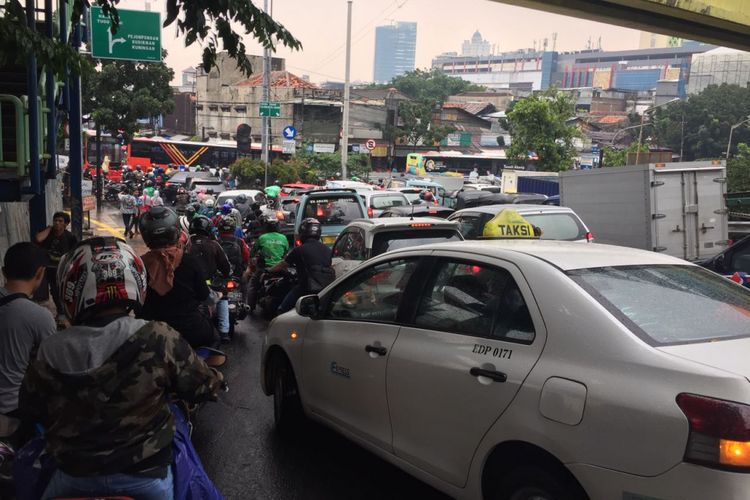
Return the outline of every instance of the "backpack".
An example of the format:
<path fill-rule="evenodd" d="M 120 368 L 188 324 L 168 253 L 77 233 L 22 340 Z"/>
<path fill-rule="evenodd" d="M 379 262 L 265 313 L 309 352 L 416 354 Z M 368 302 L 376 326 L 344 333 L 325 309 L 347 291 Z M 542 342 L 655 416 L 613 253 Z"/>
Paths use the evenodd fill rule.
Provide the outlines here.
<path fill-rule="evenodd" d="M 210 269 L 209 268 L 209 262 L 211 258 L 207 249 L 207 243 L 210 244 L 204 237 L 191 237 L 188 241 L 185 250 L 186 253 L 195 257 L 198 259 L 202 272 L 203 278 L 207 280 L 212 278 Z"/>
<path fill-rule="evenodd" d="M 239 239 L 233 236 L 222 236 L 219 241 L 220 245 L 224 251 L 232 267 L 232 271 L 233 275 L 240 276 L 243 271 L 243 265 L 242 250 Z"/>

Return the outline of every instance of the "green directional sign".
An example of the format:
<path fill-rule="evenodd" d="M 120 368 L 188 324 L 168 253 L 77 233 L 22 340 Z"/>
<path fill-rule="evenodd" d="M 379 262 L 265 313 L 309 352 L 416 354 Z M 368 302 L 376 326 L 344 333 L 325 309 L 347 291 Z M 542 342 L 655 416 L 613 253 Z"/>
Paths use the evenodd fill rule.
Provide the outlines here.
<path fill-rule="evenodd" d="M 262 117 L 281 117 L 281 104 L 277 102 L 260 102 L 260 111 L 259 115 Z"/>
<path fill-rule="evenodd" d="M 118 9 L 120 23 L 116 34 L 111 33 L 111 22 L 108 16 L 103 13 L 101 7 L 91 6 L 91 52 L 93 58 L 161 62 L 161 16 L 159 12 L 150 12 L 122 9 Z"/>

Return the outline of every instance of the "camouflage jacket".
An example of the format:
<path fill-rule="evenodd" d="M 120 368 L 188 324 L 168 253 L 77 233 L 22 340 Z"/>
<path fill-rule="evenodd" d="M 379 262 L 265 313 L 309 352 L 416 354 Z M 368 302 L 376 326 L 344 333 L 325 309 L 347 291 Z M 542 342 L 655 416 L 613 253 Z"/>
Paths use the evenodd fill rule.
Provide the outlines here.
<path fill-rule="evenodd" d="M 171 462 L 171 444 L 174 434 L 174 421 L 168 405 L 170 395 L 195 403 L 217 398 L 223 376 L 205 364 L 175 330 L 160 322 L 148 322 L 122 316 L 101 328 L 76 326 L 45 339 L 40 347 L 37 359 L 28 370 L 19 395 L 19 409 L 26 418 L 42 423 L 47 431 L 48 449 L 64 472 L 74 476 L 90 476 L 123 473 L 147 474 Z"/>

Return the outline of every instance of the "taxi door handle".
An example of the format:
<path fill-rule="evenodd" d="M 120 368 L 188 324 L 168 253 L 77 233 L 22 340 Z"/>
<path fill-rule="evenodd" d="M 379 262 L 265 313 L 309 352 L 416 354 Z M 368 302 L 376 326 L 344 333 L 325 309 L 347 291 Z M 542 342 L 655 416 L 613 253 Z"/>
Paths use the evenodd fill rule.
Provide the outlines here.
<path fill-rule="evenodd" d="M 477 377 L 481 376 L 489 378 L 497 382 L 506 382 L 507 378 L 507 374 L 497 371 L 484 369 L 477 367 L 473 367 L 469 370 L 471 375 Z"/>
<path fill-rule="evenodd" d="M 387 351 L 386 347 L 380 346 L 365 345 L 365 351 L 368 353 L 374 353 L 378 355 L 382 356 L 386 355 Z"/>

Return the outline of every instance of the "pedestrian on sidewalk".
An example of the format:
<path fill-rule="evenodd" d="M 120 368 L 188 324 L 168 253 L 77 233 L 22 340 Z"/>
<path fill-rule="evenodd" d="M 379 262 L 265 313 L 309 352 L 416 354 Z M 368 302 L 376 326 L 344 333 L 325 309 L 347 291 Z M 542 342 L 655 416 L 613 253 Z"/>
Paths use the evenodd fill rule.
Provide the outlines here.
<path fill-rule="evenodd" d="M 34 293 L 44 282 L 46 270 L 47 256 L 44 250 L 30 242 L 22 242 L 11 246 L 5 254 L 2 272 L 6 280 L 4 287 L 0 287 L 0 437 L 10 440 L 11 444 L 19 449 L 33 434 L 33 422 L 22 422 L 18 410 L 18 395 L 25 374 L 42 340 L 56 332 L 56 324 L 49 310 L 29 300 Z"/>
<path fill-rule="evenodd" d="M 53 224 L 36 234 L 35 240 L 47 253 L 48 258 L 46 266 L 46 280 L 45 287 L 49 286 L 53 300 L 55 304 L 59 324 L 64 321 L 64 312 L 58 289 L 56 271 L 60 260 L 63 255 L 74 248 L 77 243 L 77 239 L 71 232 L 66 229 L 71 220 L 69 215 L 64 212 L 56 212 L 53 216 Z"/>
<path fill-rule="evenodd" d="M 118 195 L 120 204 L 120 212 L 122 216 L 124 227 L 124 237 L 127 238 L 128 236 L 132 239 L 134 234 L 133 231 L 133 224 L 137 221 L 136 217 L 138 212 L 137 201 L 136 199 L 128 189 L 127 191 Z"/>

